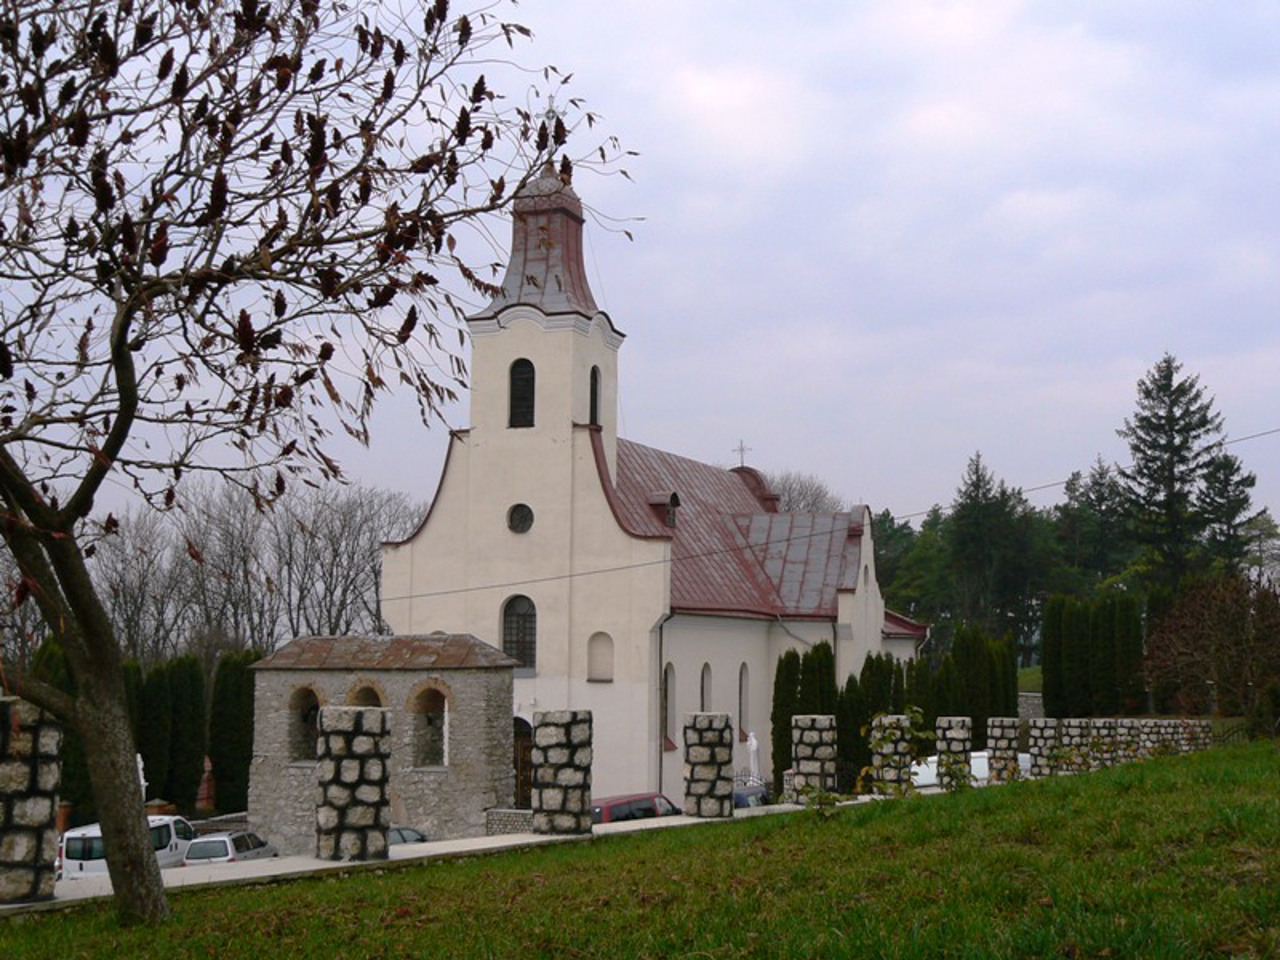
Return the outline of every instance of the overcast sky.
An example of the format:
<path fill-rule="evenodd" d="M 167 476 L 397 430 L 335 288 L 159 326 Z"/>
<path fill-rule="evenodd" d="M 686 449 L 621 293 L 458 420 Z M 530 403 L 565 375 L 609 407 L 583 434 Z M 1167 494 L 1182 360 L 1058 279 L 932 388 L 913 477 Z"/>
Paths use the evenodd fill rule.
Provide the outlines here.
<path fill-rule="evenodd" d="M 628 336 L 620 356 L 622 434 L 706 462 L 733 463 L 740 438 L 754 467 L 816 473 L 841 495 L 905 516 L 951 500 L 968 458 L 978 450 L 998 477 L 1024 489 L 1059 480 L 1094 461 L 1126 462 L 1126 446 L 1114 433 L 1134 408 L 1137 380 L 1168 350 L 1201 378 L 1235 438 L 1280 427 L 1280 3 L 1156 2 L 799 3 L 533 0 L 514 11 L 537 35 L 522 57 L 574 72 L 573 86 L 639 156 L 626 165 L 634 180 L 580 176 L 574 184 L 588 206 L 628 222 L 634 243 L 597 221 L 588 224 L 588 267 L 597 301 Z M 444 431 L 429 435 L 392 404 L 378 419 L 375 447 L 345 463 L 353 478 L 431 498 L 442 462 Z M 1231 447 L 1258 477 L 1255 505 L 1280 509 L 1280 433 Z M 1029 495 L 1040 506 L 1060 500 L 1060 488 Z M 466 426 L 465 405 L 453 413 L 453 426 Z"/>

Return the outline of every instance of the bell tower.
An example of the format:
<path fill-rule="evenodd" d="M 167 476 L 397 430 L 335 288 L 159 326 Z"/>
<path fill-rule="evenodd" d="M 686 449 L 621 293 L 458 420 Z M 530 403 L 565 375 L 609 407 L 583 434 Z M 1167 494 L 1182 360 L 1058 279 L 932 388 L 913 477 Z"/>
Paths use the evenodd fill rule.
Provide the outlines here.
<path fill-rule="evenodd" d="M 583 205 L 569 182 L 548 163 L 519 190 L 513 203 L 511 255 L 497 296 L 467 320 L 473 343 L 471 389 L 471 431 L 477 443 L 488 444 L 510 440 L 514 447 L 545 446 L 545 442 L 569 442 L 575 425 L 598 425 L 611 477 L 615 474 L 617 426 L 617 355 L 624 336 L 594 301 L 583 263 Z"/>

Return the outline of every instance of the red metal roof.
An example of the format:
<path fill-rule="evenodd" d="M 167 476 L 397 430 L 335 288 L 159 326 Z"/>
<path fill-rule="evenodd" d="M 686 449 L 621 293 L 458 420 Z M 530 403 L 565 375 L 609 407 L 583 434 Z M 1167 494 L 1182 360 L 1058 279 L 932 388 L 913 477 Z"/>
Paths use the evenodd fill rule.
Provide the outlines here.
<path fill-rule="evenodd" d="M 672 542 L 671 604 L 672 611 L 757 617 L 834 618 L 837 613 L 837 591 L 856 589 L 861 560 L 861 513 L 791 514 L 776 513 L 776 501 L 755 471 L 742 468 L 726 470 L 619 438 L 617 443 L 617 483 L 610 490 L 598 433 L 593 434 L 602 481 L 621 526 L 636 536 L 670 538 Z M 667 507 L 673 493 L 678 499 L 674 527 L 666 524 Z"/>
<path fill-rule="evenodd" d="M 313 636 L 296 638 L 268 657 L 254 664 L 255 669 L 377 670 L 422 670 L 508 668 L 519 665 L 495 647 L 467 634 L 448 634 L 438 632 L 425 635 L 383 636 Z"/>
<path fill-rule="evenodd" d="M 897 637 L 907 637 L 915 639 L 923 639 L 928 633 L 928 626 L 896 612 L 886 609 L 882 631 L 886 636 Z"/>

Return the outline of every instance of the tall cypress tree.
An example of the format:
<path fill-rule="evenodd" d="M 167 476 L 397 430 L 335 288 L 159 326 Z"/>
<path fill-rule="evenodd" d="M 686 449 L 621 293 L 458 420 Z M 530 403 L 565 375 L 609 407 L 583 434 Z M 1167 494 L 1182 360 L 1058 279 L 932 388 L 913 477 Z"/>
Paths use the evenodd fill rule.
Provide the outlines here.
<path fill-rule="evenodd" d="M 974 749 L 984 749 L 986 741 L 986 720 L 990 716 L 991 698 L 991 668 L 987 636 L 976 626 L 966 625 L 957 629 L 951 655 L 954 661 L 962 690 L 961 715 L 969 715 L 972 720 Z"/>
<path fill-rule="evenodd" d="M 1114 604 L 1114 630 L 1116 641 L 1116 666 L 1119 708 L 1125 715 L 1135 715 L 1145 711 L 1145 679 L 1143 673 L 1143 640 L 1140 602 L 1131 595 L 1126 594 L 1116 598 Z"/>
<path fill-rule="evenodd" d="M 1088 607 L 1079 600 L 1069 599 L 1064 610 L 1063 621 L 1062 671 L 1065 715 L 1069 717 L 1088 717 L 1092 715 L 1092 702 L 1090 657 L 1091 651 Z"/>
<path fill-rule="evenodd" d="M 1045 606 L 1041 637 L 1041 657 L 1043 706 L 1046 717 L 1057 718 L 1065 717 L 1063 673 L 1063 618 L 1068 599 L 1059 593 L 1049 598 Z"/>
<path fill-rule="evenodd" d="M 780 657 L 776 668 L 771 713 L 771 735 L 773 786 L 774 794 L 781 795 L 783 787 L 783 774 L 791 765 L 791 724 L 799 699 L 799 688 L 801 661 L 800 655 L 793 649 L 789 649 Z"/>
<path fill-rule="evenodd" d="M 799 698 L 795 712 L 799 714 L 834 715 L 839 691 L 836 683 L 834 655 L 830 644 L 824 641 L 808 649 L 800 660 Z"/>
<path fill-rule="evenodd" d="M 246 811 L 249 771 L 253 748 L 253 676 L 250 667 L 259 657 L 252 650 L 224 654 L 218 661 L 214 680 L 209 723 L 209 753 L 215 785 L 217 808 L 224 813 Z"/>
<path fill-rule="evenodd" d="M 1117 663 L 1115 629 L 1115 604 L 1111 597 L 1102 597 L 1092 603 L 1089 615 L 1090 639 L 1090 686 L 1092 717 L 1114 717 L 1118 712 L 1118 684 L 1116 674 Z"/>
<path fill-rule="evenodd" d="M 854 786 L 861 771 L 871 763 L 869 732 L 863 732 L 870 720 L 857 678 L 851 673 L 847 678 L 838 700 L 837 755 L 839 762 L 837 770 L 839 792 L 849 792 Z"/>
<path fill-rule="evenodd" d="M 147 790 L 146 799 L 164 798 L 164 793 L 167 789 L 171 742 L 171 727 L 172 711 L 168 671 L 165 665 L 159 664 L 146 675 L 142 690 L 138 749 L 143 759 Z"/>
<path fill-rule="evenodd" d="M 206 726 L 203 672 L 199 660 L 193 655 L 189 654 L 169 662 L 167 669 L 170 689 L 171 719 L 170 754 L 167 784 L 165 794 L 183 813 L 190 814 L 194 812 L 200 782 L 203 776 L 206 741 Z"/>

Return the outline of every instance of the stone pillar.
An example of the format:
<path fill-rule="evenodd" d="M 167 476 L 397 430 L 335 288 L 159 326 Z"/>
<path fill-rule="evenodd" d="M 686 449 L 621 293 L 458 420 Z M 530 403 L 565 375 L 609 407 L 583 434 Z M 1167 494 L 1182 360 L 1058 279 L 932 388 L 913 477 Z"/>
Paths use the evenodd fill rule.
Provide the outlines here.
<path fill-rule="evenodd" d="M 1055 762 L 1058 746 L 1058 733 L 1059 721 L 1054 718 L 1036 718 L 1030 720 L 1029 741 L 1029 749 L 1031 760 L 1031 776 L 1036 777 L 1047 777 L 1056 772 Z"/>
<path fill-rule="evenodd" d="M 733 814 L 733 746 L 734 732 L 731 717 L 726 713 L 692 713 L 686 715 L 684 725 L 685 762 L 684 767 L 684 813 L 689 816 L 707 818 L 731 818 Z"/>
<path fill-rule="evenodd" d="M 1059 724 L 1058 761 L 1055 765 L 1055 772 L 1074 773 L 1087 772 L 1091 767 L 1091 721 L 1087 718 L 1063 718 Z"/>
<path fill-rule="evenodd" d="M 56 828 L 57 796 L 61 775 L 60 753 L 62 734 L 61 725 L 48 714 L 31 704 L 15 697 L 0 697 L 0 904 L 48 900 L 53 898 L 58 836 Z"/>
<path fill-rule="evenodd" d="M 388 793 L 390 738 L 389 710 L 376 707 L 332 706 L 321 708 L 318 715 L 317 769 L 319 796 L 316 811 L 316 857 L 325 860 L 362 861 L 387 859 L 387 834 L 390 823 L 390 806 Z"/>
<path fill-rule="evenodd" d="M 792 718 L 792 749 L 793 789 L 798 802 L 803 802 L 806 791 L 833 792 L 836 787 L 836 717 L 829 715 L 799 715 Z"/>
<path fill-rule="evenodd" d="M 1091 737 L 1090 748 L 1092 769 L 1102 769 L 1115 765 L 1117 752 L 1116 737 L 1116 720 L 1111 718 L 1095 718 L 1091 721 L 1090 730 Z"/>
<path fill-rule="evenodd" d="M 1206 719 L 1202 719 L 1198 721 L 1199 732 L 1198 748 L 1202 750 L 1210 749 L 1213 745 L 1213 725 L 1212 720 Z"/>
<path fill-rule="evenodd" d="M 904 715 L 882 715 L 873 719 L 871 729 L 872 764 L 874 780 L 873 787 L 876 793 L 887 794 L 905 793 L 911 789 L 911 765 L 910 746 L 908 738 L 909 718 Z"/>
<path fill-rule="evenodd" d="M 989 760 L 988 767 L 988 782 L 993 784 L 1020 779 L 1021 772 L 1018 760 L 1019 717 L 992 717 L 987 720 L 987 739 Z"/>
<path fill-rule="evenodd" d="M 1121 718 L 1116 720 L 1117 735 L 1116 744 L 1116 761 L 1120 763 L 1133 762 L 1141 757 L 1141 721 L 1131 718 Z"/>
<path fill-rule="evenodd" d="M 939 786 L 947 792 L 954 792 L 970 786 L 972 782 L 971 753 L 972 739 L 972 721 L 970 717 L 939 717 L 936 722 L 937 773 Z"/>
<path fill-rule="evenodd" d="M 591 770 L 593 759 L 593 719 L 591 710 L 535 712 L 533 720 L 532 787 L 533 832 L 537 834 L 571 835 L 588 834 L 592 831 L 591 787 Z"/>

